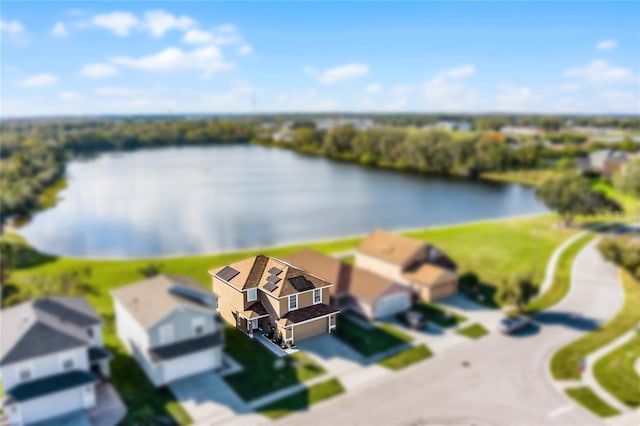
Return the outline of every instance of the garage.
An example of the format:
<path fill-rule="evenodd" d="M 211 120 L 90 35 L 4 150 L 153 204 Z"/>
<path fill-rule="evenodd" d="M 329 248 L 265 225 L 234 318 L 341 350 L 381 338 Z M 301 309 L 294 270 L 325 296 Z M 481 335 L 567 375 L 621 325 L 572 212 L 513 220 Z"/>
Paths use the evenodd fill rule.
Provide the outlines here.
<path fill-rule="evenodd" d="M 324 317 L 317 320 L 312 321 L 294 326 L 293 330 L 294 342 L 296 342 L 328 332 L 328 317 Z"/>
<path fill-rule="evenodd" d="M 56 393 L 48 394 L 44 397 L 33 399 L 20 403 L 20 410 L 22 414 L 22 421 L 26 424 L 54 417 L 75 411 L 82 410 L 86 407 L 83 395 L 84 386 Z M 89 385 L 91 394 L 93 395 L 93 385 Z"/>
<path fill-rule="evenodd" d="M 434 301 L 454 295 L 457 293 L 457 280 L 454 281 L 444 282 L 432 285 L 428 287 L 423 289 L 422 295 L 422 299 L 429 301 Z"/>
<path fill-rule="evenodd" d="M 411 296 L 409 292 L 399 292 L 384 296 L 378 299 L 375 304 L 375 319 L 390 317 L 398 313 L 403 312 L 410 308 L 411 304 Z"/>
<path fill-rule="evenodd" d="M 217 348 L 213 350 L 209 349 L 205 351 L 195 353 L 166 361 L 162 363 L 163 381 L 165 384 L 176 380 L 182 378 L 197 374 L 206 371 L 213 371 L 221 365 L 222 357 L 222 348 Z"/>

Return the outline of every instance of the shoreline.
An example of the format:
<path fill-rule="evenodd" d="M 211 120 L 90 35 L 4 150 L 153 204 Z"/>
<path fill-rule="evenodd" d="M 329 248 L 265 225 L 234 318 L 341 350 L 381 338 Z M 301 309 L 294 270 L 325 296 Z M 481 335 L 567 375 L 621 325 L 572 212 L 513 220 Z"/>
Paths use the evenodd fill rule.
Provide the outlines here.
<path fill-rule="evenodd" d="M 302 240 L 294 241 L 268 246 L 258 246 L 222 251 L 190 254 L 186 253 L 171 253 L 148 257 L 123 257 L 119 256 L 107 257 L 94 257 L 90 256 L 84 257 L 59 255 L 46 252 L 32 246 L 32 248 L 42 254 L 56 258 L 91 261 L 152 261 L 156 260 L 227 255 L 238 253 L 252 252 L 264 250 L 284 249 L 290 247 L 317 244 L 336 242 L 360 238 L 364 238 L 368 233 L 363 234 L 352 234 L 343 236 L 312 240 Z M 477 220 L 432 226 L 427 226 L 407 228 L 390 229 L 389 232 L 402 233 L 407 233 L 458 227 L 497 222 L 530 218 L 554 213 L 550 211 L 545 212 L 541 212 Z M 12 232 L 22 238 L 28 244 L 30 243 L 26 238 L 17 232 Z"/>

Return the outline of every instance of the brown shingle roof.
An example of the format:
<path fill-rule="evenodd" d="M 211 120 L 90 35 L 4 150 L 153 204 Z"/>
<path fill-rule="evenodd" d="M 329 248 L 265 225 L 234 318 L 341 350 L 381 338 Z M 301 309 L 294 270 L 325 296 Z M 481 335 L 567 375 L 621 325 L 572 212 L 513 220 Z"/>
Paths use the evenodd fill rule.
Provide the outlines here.
<path fill-rule="evenodd" d="M 111 291 L 111 295 L 145 328 L 150 327 L 169 313 L 180 306 L 186 305 L 210 309 L 191 299 L 180 296 L 170 291 L 176 285 L 186 286 L 208 295 L 214 295 L 191 277 L 162 274 Z"/>
<path fill-rule="evenodd" d="M 373 256 L 393 264 L 402 264 L 408 260 L 415 252 L 426 245 L 424 242 L 405 237 L 397 234 L 381 230 L 376 230 L 364 239 L 357 249 L 360 252 L 368 255 Z"/>
<path fill-rule="evenodd" d="M 422 263 L 415 269 L 403 273 L 404 278 L 411 282 L 419 285 L 428 286 L 457 279 L 457 275 L 454 273 L 444 268 L 432 264 Z"/>
<path fill-rule="evenodd" d="M 285 259 L 297 265 L 312 274 L 328 280 L 334 279 L 337 280 L 335 287 L 338 291 L 333 291 L 332 294 L 349 294 L 367 302 L 372 301 L 381 296 L 391 291 L 397 290 L 396 286 L 411 293 L 410 289 L 405 287 L 379 275 L 361 268 L 355 267 L 344 263 L 339 260 L 310 249 L 305 249 L 289 256 Z"/>
<path fill-rule="evenodd" d="M 247 319 L 252 319 L 266 316 L 268 313 L 262 303 L 258 301 L 249 306 L 247 310 L 240 312 L 241 316 Z"/>
<path fill-rule="evenodd" d="M 316 304 L 288 312 L 277 322 L 284 326 L 287 326 L 331 314 L 340 312 L 339 310 L 328 305 L 324 304 Z"/>
<path fill-rule="evenodd" d="M 239 272 L 237 275 L 228 281 L 232 285 L 239 290 L 258 287 L 265 292 L 275 297 L 282 297 L 297 293 L 305 290 L 298 290 L 294 285 L 295 277 L 304 277 L 308 282 L 310 288 L 319 288 L 333 285 L 333 283 L 324 280 L 300 269 L 289 263 L 276 258 L 259 255 L 241 261 L 230 264 L 229 266 Z M 276 276 L 280 279 L 276 284 L 276 288 L 272 291 L 268 291 L 265 287 L 272 268 L 276 268 L 282 271 Z M 210 274 L 214 275 L 223 268 L 217 268 L 209 271 Z"/>

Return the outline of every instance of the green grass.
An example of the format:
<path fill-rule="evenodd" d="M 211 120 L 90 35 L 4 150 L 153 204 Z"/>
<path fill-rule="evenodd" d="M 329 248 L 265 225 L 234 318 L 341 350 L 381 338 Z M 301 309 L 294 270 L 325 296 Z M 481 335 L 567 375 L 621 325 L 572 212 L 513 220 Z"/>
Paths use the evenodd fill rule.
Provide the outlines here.
<path fill-rule="evenodd" d="M 321 366 L 315 363 L 304 352 L 298 352 L 283 358 L 277 357 L 261 344 L 245 335 L 234 327 L 228 326 L 226 330 L 225 351 L 235 360 L 243 365 L 243 371 L 225 377 L 225 380 L 246 402 L 263 396 L 271 392 L 291 386 L 308 380 L 323 374 L 327 372 Z M 279 369 L 276 362 L 280 359 L 284 360 L 284 367 Z"/>
<path fill-rule="evenodd" d="M 580 359 L 601 347 L 611 342 L 638 324 L 640 320 L 640 284 L 627 273 L 622 274 L 625 293 L 625 304 L 615 317 L 602 327 L 589 333 L 557 351 L 551 361 L 551 369 L 553 377 L 558 380 L 580 380 L 579 363 Z"/>
<path fill-rule="evenodd" d="M 532 169 L 528 170 L 515 170 L 504 172 L 488 172 L 482 173 L 481 178 L 487 180 L 499 182 L 519 183 L 524 185 L 535 186 L 539 185 L 546 179 L 554 175 L 557 171 L 550 169 Z"/>
<path fill-rule="evenodd" d="M 640 407 L 640 377 L 635 369 L 635 364 L 640 357 L 640 335 L 633 337 L 630 341 L 611 352 L 597 361 L 594 367 L 594 373 L 596 378 L 603 387 L 610 393 L 626 405 L 632 408 Z"/>
<path fill-rule="evenodd" d="M 403 333 L 398 329 L 389 325 L 383 325 L 369 329 L 361 326 L 354 321 L 345 316 L 339 316 L 337 326 L 334 335 L 339 339 L 364 356 L 369 357 L 399 346 L 406 344 L 412 340 L 411 337 Z"/>
<path fill-rule="evenodd" d="M 410 309 L 421 313 L 428 321 L 433 322 L 442 327 L 452 327 L 467 320 L 465 317 L 456 313 L 447 310 L 435 304 L 424 302 L 418 302 Z"/>
<path fill-rule="evenodd" d="M 379 361 L 379 364 L 392 370 L 400 370 L 430 357 L 433 355 L 430 349 L 426 345 L 423 344 L 415 346 Z"/>
<path fill-rule="evenodd" d="M 55 206 L 59 200 L 59 192 L 63 190 L 67 187 L 67 181 L 66 177 L 60 177 L 50 185 L 45 188 L 42 192 L 39 197 L 39 209 L 47 209 Z"/>
<path fill-rule="evenodd" d="M 464 336 L 474 339 L 478 339 L 490 333 L 485 327 L 478 323 L 476 323 L 471 325 L 464 328 L 458 330 L 457 333 Z"/>
<path fill-rule="evenodd" d="M 603 417 L 608 417 L 620 414 L 619 411 L 609 405 L 604 401 L 588 387 L 576 387 L 574 388 L 570 388 L 565 390 L 568 395 L 577 402 L 597 415 Z"/>
<path fill-rule="evenodd" d="M 588 234 L 572 243 L 561 255 L 557 264 L 553 282 L 547 291 L 532 301 L 527 306 L 527 311 L 531 313 L 538 312 L 548 308 L 554 305 L 564 298 L 568 292 L 570 287 L 571 271 L 573 262 L 578 253 L 594 238 L 594 234 Z"/>
<path fill-rule="evenodd" d="M 334 378 L 312 386 L 304 390 L 284 398 L 268 404 L 257 409 L 256 411 L 265 416 L 274 420 L 290 414 L 295 411 L 302 410 L 312 405 L 340 394 L 344 392 L 344 388 L 338 379 Z"/>

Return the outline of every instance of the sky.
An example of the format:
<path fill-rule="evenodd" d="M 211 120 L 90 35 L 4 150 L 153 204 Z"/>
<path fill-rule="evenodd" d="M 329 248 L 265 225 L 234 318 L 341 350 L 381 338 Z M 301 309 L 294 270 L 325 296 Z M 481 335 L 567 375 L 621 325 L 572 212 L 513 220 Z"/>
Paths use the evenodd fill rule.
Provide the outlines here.
<path fill-rule="evenodd" d="M 23 2 L 1 1 L 0 6 L 0 117 L 115 114 L 310 112 L 421 112 L 482 113 L 486 112 L 539 113 L 640 114 L 640 2 L 283 2 Z"/>

